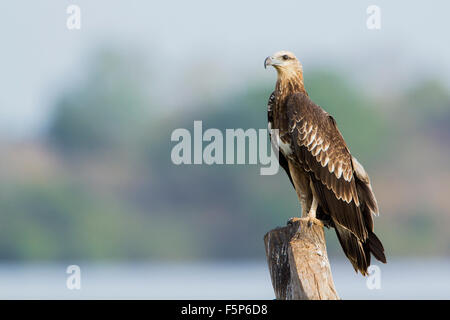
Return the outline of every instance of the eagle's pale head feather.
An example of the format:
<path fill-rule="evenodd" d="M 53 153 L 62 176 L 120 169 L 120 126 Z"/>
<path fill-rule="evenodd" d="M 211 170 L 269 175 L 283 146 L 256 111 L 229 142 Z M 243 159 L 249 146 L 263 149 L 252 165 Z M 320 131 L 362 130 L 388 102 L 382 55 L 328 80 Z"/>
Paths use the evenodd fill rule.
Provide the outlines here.
<path fill-rule="evenodd" d="M 300 73 L 301 74 L 303 73 L 303 69 L 301 64 L 293 53 L 288 51 L 280 51 L 266 58 L 264 63 L 265 69 L 268 66 L 273 66 L 277 71 L 279 76 L 287 76 L 296 74 Z"/>
<path fill-rule="evenodd" d="M 267 68 L 267 66 L 273 66 L 276 70 L 278 75 L 278 79 L 277 84 L 282 86 L 282 82 L 287 86 L 288 86 L 304 91 L 303 80 L 303 69 L 301 64 L 294 54 L 288 51 L 280 51 L 266 58 L 264 62 L 264 67 Z"/>

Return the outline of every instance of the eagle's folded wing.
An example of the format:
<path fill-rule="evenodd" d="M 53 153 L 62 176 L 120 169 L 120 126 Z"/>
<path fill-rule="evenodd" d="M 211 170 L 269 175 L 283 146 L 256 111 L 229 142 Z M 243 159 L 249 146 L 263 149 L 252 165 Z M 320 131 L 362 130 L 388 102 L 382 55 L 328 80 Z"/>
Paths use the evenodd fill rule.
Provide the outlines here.
<path fill-rule="evenodd" d="M 306 94 L 298 93 L 290 97 L 287 104 L 287 112 L 291 137 L 294 151 L 302 167 L 307 171 L 312 173 L 314 185 L 318 197 L 323 208 L 332 218 L 335 222 L 352 233 L 363 242 L 368 238 L 367 226 L 359 207 L 360 203 L 357 191 L 352 162 L 352 157 L 342 136 L 337 127 L 333 118 L 321 108 L 312 102 Z"/>

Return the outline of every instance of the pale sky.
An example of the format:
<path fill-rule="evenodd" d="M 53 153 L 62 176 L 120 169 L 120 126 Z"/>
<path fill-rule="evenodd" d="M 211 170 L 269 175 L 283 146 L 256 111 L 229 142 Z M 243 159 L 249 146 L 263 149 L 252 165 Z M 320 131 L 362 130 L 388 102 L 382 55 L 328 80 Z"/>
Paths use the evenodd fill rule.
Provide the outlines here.
<path fill-rule="evenodd" d="M 235 86 L 246 85 L 250 78 L 274 82 L 274 74 L 264 70 L 262 66 L 264 58 L 275 51 L 286 49 L 293 51 L 302 62 L 305 70 L 318 65 L 344 68 L 368 87 L 389 88 L 424 74 L 438 75 L 450 84 L 450 44 L 448 33 L 450 29 L 450 1 L 366 1 L 362 0 L 340 1 L 242 1 L 232 0 L 220 2 L 207 0 L 198 1 L 90 0 L 41 0 L 37 1 L 5 0 L 0 3 L 0 37 L 1 41 L 0 66 L 0 137 L 27 137 L 37 133 L 44 127 L 53 101 L 62 88 L 71 84 L 76 76 L 85 71 L 86 56 L 103 43 L 113 43 L 121 47 L 137 48 L 148 53 L 150 63 L 157 64 L 156 74 L 163 92 L 170 84 L 179 89 L 180 97 L 171 97 L 167 104 L 176 106 L 188 92 L 191 84 L 186 82 L 185 73 L 216 65 L 219 79 L 204 79 L 206 83 L 221 83 L 220 89 L 232 91 Z M 66 7 L 75 3 L 81 7 L 81 30 L 69 31 L 66 27 Z M 381 30 L 371 31 L 366 28 L 366 8 L 373 3 L 381 8 Z"/>

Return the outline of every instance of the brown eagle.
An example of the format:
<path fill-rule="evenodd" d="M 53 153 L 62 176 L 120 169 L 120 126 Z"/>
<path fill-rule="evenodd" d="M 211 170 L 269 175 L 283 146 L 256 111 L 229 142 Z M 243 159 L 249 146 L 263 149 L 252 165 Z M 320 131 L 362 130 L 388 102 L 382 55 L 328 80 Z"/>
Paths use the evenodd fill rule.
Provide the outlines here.
<path fill-rule="evenodd" d="M 297 193 L 302 209 L 302 218 L 308 220 L 309 224 L 318 223 L 333 227 L 345 254 L 355 269 L 365 275 L 370 264 L 371 254 L 381 262 L 386 263 L 383 245 L 374 232 L 372 214 L 378 215 L 378 208 L 368 175 L 361 164 L 351 154 L 339 130 L 333 117 L 310 99 L 304 87 L 302 66 L 294 55 L 287 51 L 280 51 L 265 59 L 264 66 L 273 66 L 277 72 L 277 80 L 274 92 L 270 96 L 268 104 L 268 129 L 278 129 L 277 141 L 280 150 L 279 163 L 285 170 Z"/>

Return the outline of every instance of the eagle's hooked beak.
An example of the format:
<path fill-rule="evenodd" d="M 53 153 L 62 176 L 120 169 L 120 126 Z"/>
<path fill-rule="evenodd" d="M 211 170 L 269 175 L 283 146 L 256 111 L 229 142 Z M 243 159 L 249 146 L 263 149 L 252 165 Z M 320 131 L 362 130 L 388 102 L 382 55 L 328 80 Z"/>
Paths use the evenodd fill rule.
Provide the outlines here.
<path fill-rule="evenodd" d="M 266 70 L 267 66 L 271 66 L 272 64 L 272 58 L 269 56 L 265 59 L 264 63 L 264 67 Z"/>
<path fill-rule="evenodd" d="M 269 56 L 265 59 L 264 63 L 264 67 L 266 70 L 267 66 L 276 66 L 280 64 L 280 61 L 270 56 Z"/>

